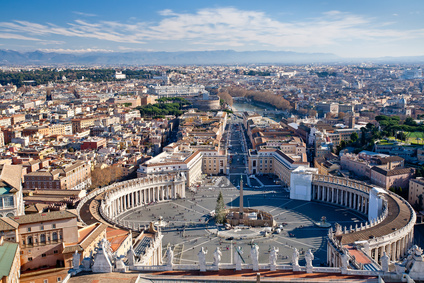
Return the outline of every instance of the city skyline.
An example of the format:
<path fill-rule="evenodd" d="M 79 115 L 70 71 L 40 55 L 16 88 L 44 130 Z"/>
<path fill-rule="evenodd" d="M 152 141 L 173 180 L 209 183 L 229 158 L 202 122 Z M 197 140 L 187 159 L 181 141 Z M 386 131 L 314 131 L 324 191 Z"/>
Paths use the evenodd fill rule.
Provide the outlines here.
<path fill-rule="evenodd" d="M 233 1 L 229 4 L 223 1 L 205 2 L 186 1 L 182 2 L 163 1 L 156 3 L 141 1 L 91 1 L 87 3 L 80 1 L 65 2 L 41 1 L 34 2 L 22 1 L 9 1 L 2 4 L 0 27 L 0 49 L 23 51 L 31 51 L 36 50 L 66 53 L 77 53 L 97 51 L 108 52 L 151 51 L 194 51 L 217 50 L 254 51 L 259 50 L 332 53 L 339 56 L 349 58 L 395 56 L 423 56 L 422 48 L 424 41 L 424 23 L 421 18 L 423 13 L 424 3 L 420 1 L 410 1 L 403 3 L 392 1 L 362 1 L 348 2 L 328 1 L 323 2 L 307 1 L 300 2 L 272 1 L 261 3 L 253 1 Z"/>

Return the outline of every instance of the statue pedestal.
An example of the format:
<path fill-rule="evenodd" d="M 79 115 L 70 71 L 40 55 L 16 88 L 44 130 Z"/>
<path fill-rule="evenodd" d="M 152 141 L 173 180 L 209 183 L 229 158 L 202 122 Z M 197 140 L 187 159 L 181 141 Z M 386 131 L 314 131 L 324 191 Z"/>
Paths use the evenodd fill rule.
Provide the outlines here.
<path fill-rule="evenodd" d="M 293 265 L 293 271 L 296 272 L 300 271 L 300 266 L 298 265 Z"/>
<path fill-rule="evenodd" d="M 166 265 L 165 268 L 166 271 L 172 271 L 173 270 L 173 266 L 171 265 Z"/>
<path fill-rule="evenodd" d="M 306 273 L 313 273 L 313 266 L 306 266 Z"/>
<path fill-rule="evenodd" d="M 270 265 L 270 271 L 276 271 L 276 265 Z"/>

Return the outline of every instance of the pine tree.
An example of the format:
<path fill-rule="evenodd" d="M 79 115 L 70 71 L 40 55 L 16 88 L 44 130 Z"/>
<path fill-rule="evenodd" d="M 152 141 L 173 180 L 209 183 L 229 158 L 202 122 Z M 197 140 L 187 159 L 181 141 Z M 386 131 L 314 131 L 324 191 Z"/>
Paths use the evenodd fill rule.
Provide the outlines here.
<path fill-rule="evenodd" d="M 221 190 L 218 196 L 215 211 L 215 215 L 216 223 L 223 223 L 224 221 L 225 216 L 224 209 L 224 205 L 225 207 L 223 196 Z"/>

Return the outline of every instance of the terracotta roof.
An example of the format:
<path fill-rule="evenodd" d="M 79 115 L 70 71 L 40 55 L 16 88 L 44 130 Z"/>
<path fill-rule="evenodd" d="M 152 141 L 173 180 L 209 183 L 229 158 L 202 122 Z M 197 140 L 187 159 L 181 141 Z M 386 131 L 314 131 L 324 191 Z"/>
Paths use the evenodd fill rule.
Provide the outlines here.
<path fill-rule="evenodd" d="M 50 221 L 62 219 L 73 218 L 78 218 L 76 213 L 77 212 L 73 213 L 68 210 L 64 210 L 66 211 L 55 211 L 46 213 L 34 214 L 19 216 L 15 216 L 9 217 L 10 219 L 19 224 L 26 224 L 35 222 Z"/>
<path fill-rule="evenodd" d="M 125 230 L 113 228 L 111 227 L 107 227 L 106 234 L 107 239 L 111 244 L 111 249 L 115 252 L 122 244 L 127 238 L 130 234 L 130 232 Z"/>
<path fill-rule="evenodd" d="M 13 188 L 19 191 L 21 187 L 21 181 L 22 165 L 13 165 L 3 164 L 0 166 L 1 172 L 0 179 L 8 184 Z"/>
<path fill-rule="evenodd" d="M 7 231 L 14 230 L 18 228 L 19 224 L 15 222 L 7 217 L 3 217 L 1 218 L 0 219 L 0 231 Z"/>
<path fill-rule="evenodd" d="M 370 169 L 385 176 L 392 176 L 408 174 L 414 174 L 415 172 L 416 171 L 412 168 L 404 168 L 388 170 L 375 166 Z"/>

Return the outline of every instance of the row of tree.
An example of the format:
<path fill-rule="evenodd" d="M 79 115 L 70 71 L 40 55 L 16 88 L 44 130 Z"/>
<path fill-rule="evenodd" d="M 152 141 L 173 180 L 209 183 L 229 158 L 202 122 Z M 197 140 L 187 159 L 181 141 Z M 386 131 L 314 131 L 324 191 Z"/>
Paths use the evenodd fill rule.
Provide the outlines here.
<path fill-rule="evenodd" d="M 109 185 L 113 183 L 122 179 L 123 177 L 123 169 L 121 165 L 120 164 L 116 164 L 102 169 L 100 168 L 95 168 L 91 173 L 92 184 L 91 187 L 92 189 Z"/>
<path fill-rule="evenodd" d="M 0 72 L 0 84 L 3 85 L 12 84 L 20 87 L 24 85 L 26 81 L 32 81 L 34 85 L 46 84 L 50 82 L 61 82 L 64 75 L 68 81 L 82 80 L 83 76 L 85 81 L 99 82 L 104 81 L 111 81 L 115 80 L 115 69 L 91 69 L 79 70 L 73 69 L 57 70 L 44 68 L 40 70 L 22 71 L 10 71 Z M 137 79 L 150 78 L 159 73 L 143 70 L 132 70 L 128 69 L 123 71 L 126 75 L 128 79 Z"/>
<path fill-rule="evenodd" d="M 226 88 L 219 91 L 218 96 L 225 101 L 230 105 L 232 105 L 232 97 L 243 97 L 251 99 L 257 102 L 260 102 L 272 105 L 273 107 L 284 110 L 287 110 L 291 108 L 289 101 L 288 101 L 281 96 L 272 92 L 268 91 L 258 91 L 248 90 L 243 88 L 237 87 L 229 87 L 231 88 Z M 231 100 L 228 98 L 231 97 Z"/>

